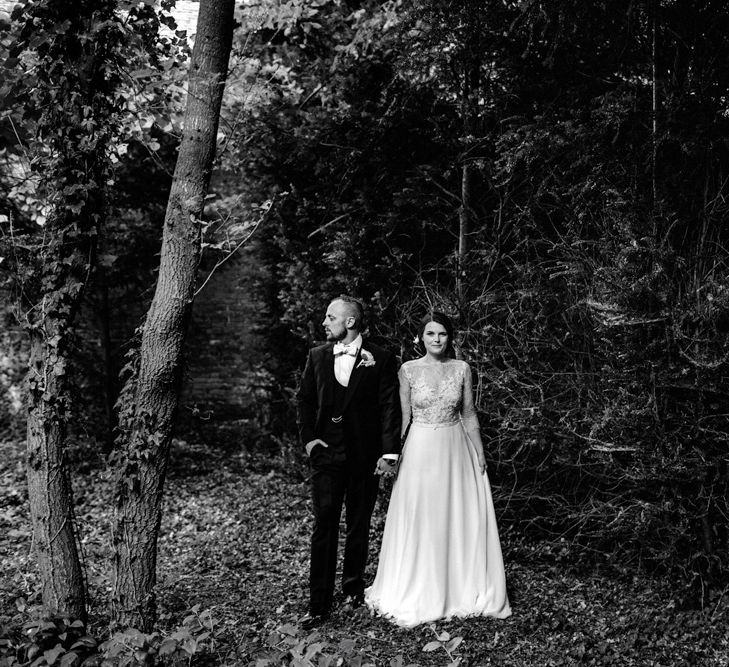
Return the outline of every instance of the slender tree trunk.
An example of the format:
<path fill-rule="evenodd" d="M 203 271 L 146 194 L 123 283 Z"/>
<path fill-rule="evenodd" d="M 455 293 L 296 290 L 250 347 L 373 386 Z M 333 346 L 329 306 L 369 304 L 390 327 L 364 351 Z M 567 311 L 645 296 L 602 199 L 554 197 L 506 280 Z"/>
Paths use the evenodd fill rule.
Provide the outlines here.
<path fill-rule="evenodd" d="M 458 256 L 462 261 L 469 249 L 469 240 L 468 236 L 472 225 L 471 220 L 473 212 L 472 183 L 472 176 L 473 168 L 469 154 L 476 131 L 478 110 L 479 62 L 474 58 L 469 64 L 464 76 L 464 81 L 461 105 L 461 111 L 464 137 L 466 142 L 461 173 L 461 206 L 459 210 L 459 233 Z"/>
<path fill-rule="evenodd" d="M 459 211 L 459 227 L 457 257 L 457 274 L 456 285 L 459 296 L 463 297 L 463 286 L 467 276 L 465 262 L 469 247 L 469 237 L 473 224 L 473 169 L 472 160 L 469 154 L 473 146 L 478 124 L 478 110 L 480 87 L 480 73 L 481 65 L 478 45 L 479 35 L 479 26 L 474 24 L 470 26 L 467 45 L 461 101 L 461 112 L 465 142 L 461 175 L 461 205 Z M 474 15 L 467 18 L 473 23 L 476 12 L 472 11 Z"/>
<path fill-rule="evenodd" d="M 106 421 L 106 432 L 104 440 L 104 450 L 107 455 L 112 452 L 114 440 L 114 433 L 116 422 L 116 415 L 114 407 L 116 399 L 116 388 L 115 379 L 117 375 L 115 371 L 112 355 L 112 348 L 109 299 L 109 286 L 104 267 L 99 267 L 97 271 L 97 280 L 99 287 L 98 325 L 101 338 L 101 345 L 103 357 L 103 369 L 104 405 Z"/>
<path fill-rule="evenodd" d="M 65 358 L 59 345 L 63 334 L 56 336 L 31 333 L 29 393 L 26 451 L 27 479 L 34 550 L 41 578 L 43 604 L 47 608 L 85 621 L 86 613 L 84 580 L 77 547 L 71 486 L 64 460 L 66 437 L 66 404 L 68 398 L 65 377 Z"/>
<path fill-rule="evenodd" d="M 118 504 L 114 521 L 114 568 L 112 615 L 115 622 L 150 630 L 157 614 L 155 594 L 157 543 L 161 519 L 164 484 L 174 417 L 178 403 L 181 376 L 183 344 L 191 308 L 201 247 L 200 219 L 214 161 L 220 109 L 232 42 L 234 0 L 201 0 L 192 59 L 183 134 L 165 218 L 158 283 L 143 329 L 137 371 L 123 392 L 128 404 L 123 406 L 120 418 L 122 464 L 118 470 L 117 491 Z"/>
<path fill-rule="evenodd" d="M 651 48 L 652 74 L 652 122 L 651 133 L 652 143 L 651 166 L 651 186 L 653 229 L 653 234 L 655 240 L 657 237 L 657 209 L 658 201 L 657 168 L 658 116 L 659 101 L 658 94 L 657 46 L 657 24 L 658 0 L 651 0 L 650 6 L 651 10 L 652 40 Z"/>
<path fill-rule="evenodd" d="M 74 333 L 74 325 L 85 291 L 88 278 L 95 255 L 95 242 L 104 211 L 103 194 L 89 192 L 78 216 L 63 203 L 49 219 L 46 226 L 51 240 L 41 250 L 43 270 L 40 281 L 42 291 L 29 311 L 30 356 L 28 377 L 26 463 L 33 542 L 41 578 L 43 605 L 50 609 L 85 621 L 85 585 L 77 545 L 72 489 L 65 459 L 67 427 L 73 400 L 68 375 L 71 343 Z M 85 175 L 91 182 L 100 182 L 103 172 L 102 165 L 88 164 L 89 172 Z"/>
<path fill-rule="evenodd" d="M 725 458 L 717 463 L 718 470 L 719 482 L 718 486 L 719 490 L 719 511 L 725 520 L 719 522 L 717 541 L 723 551 L 723 555 L 726 560 L 729 560 L 729 523 L 726 519 L 729 514 L 729 461 Z"/>
<path fill-rule="evenodd" d="M 469 249 L 469 235 L 471 227 L 472 195 L 472 168 L 467 160 L 462 166 L 461 185 L 461 206 L 459 210 L 459 235 L 458 254 L 462 277 L 465 277 L 464 259 Z"/>

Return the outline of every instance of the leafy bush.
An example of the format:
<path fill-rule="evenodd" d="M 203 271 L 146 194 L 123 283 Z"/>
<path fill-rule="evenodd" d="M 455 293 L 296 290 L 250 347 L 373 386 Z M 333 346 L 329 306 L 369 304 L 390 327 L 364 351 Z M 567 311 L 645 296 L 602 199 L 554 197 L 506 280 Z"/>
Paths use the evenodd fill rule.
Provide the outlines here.
<path fill-rule="evenodd" d="M 77 619 L 40 613 L 39 617 L 24 624 L 21 632 L 4 632 L 4 638 L 0 640 L 0 667 L 130 667 L 154 664 L 172 665 L 189 664 L 191 657 L 214 650 L 215 622 L 209 610 L 201 610 L 197 604 L 176 630 L 169 634 L 158 632 L 146 634 L 134 628 L 125 628 L 101 643 L 86 633 L 84 623 Z M 26 611 L 22 603 L 19 608 Z"/>
<path fill-rule="evenodd" d="M 23 624 L 21 633 L 16 632 L 16 639 L 6 638 L 0 642 L 0 667 L 23 667 L 27 666 L 38 667 L 54 665 L 61 667 L 77 667 L 82 664 L 92 664 L 87 661 L 97 650 L 97 640 L 86 634 L 84 623 L 80 620 L 62 616 L 44 614 Z M 22 599 L 18 607 L 21 611 L 25 610 Z"/>

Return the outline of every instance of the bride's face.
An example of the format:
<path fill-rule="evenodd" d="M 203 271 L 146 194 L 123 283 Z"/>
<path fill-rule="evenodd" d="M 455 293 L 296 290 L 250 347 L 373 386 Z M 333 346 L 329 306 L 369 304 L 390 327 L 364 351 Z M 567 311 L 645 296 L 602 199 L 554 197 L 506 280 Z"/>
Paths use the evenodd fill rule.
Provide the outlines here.
<path fill-rule="evenodd" d="M 430 322 L 424 328 L 422 337 L 424 346 L 427 354 L 437 357 L 444 355 L 448 345 L 448 335 L 444 326 L 434 322 Z"/>

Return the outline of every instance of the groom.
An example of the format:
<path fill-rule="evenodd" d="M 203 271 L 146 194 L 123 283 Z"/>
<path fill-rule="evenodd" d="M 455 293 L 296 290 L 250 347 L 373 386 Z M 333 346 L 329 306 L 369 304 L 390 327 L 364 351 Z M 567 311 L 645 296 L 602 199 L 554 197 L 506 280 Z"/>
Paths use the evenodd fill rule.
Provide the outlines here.
<path fill-rule="evenodd" d="M 378 473 L 391 474 L 400 448 L 400 410 L 395 356 L 383 349 L 362 339 L 364 313 L 362 303 L 350 297 L 340 295 L 329 304 L 323 323 L 328 343 L 310 350 L 297 394 L 297 410 L 299 434 L 310 462 L 314 523 L 311 544 L 309 611 L 301 621 L 302 628 L 309 629 L 325 621 L 331 612 L 335 579 L 340 515 L 343 504 L 346 509 L 346 529 L 342 581 L 345 604 L 352 608 L 361 606 L 364 595 L 364 574 L 368 553 L 369 527 L 378 488 Z"/>

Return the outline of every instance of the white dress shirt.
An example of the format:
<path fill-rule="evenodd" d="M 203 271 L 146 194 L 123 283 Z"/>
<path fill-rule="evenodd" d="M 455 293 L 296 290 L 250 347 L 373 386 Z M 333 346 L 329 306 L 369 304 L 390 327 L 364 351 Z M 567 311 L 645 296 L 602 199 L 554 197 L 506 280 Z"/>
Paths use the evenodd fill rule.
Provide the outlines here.
<path fill-rule="evenodd" d="M 355 340 L 348 344 L 349 348 L 356 352 L 354 355 L 350 354 L 339 354 L 334 356 L 334 368 L 336 380 L 344 387 L 348 386 L 350 377 L 353 370 L 356 359 L 356 354 L 362 346 L 363 340 L 359 334 Z"/>

